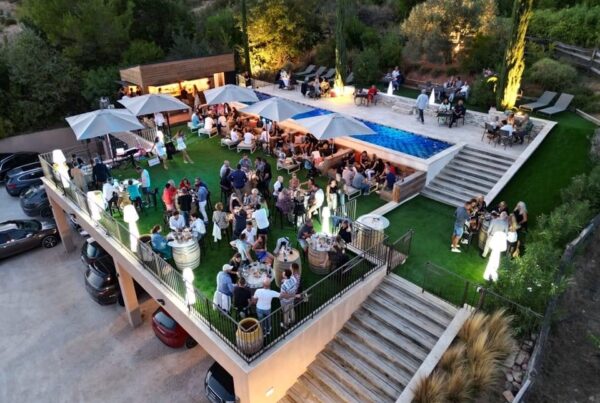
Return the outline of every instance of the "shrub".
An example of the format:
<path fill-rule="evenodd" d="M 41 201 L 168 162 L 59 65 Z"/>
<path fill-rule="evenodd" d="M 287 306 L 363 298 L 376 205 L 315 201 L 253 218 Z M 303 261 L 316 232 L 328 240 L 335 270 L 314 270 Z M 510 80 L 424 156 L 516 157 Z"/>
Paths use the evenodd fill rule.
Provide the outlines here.
<path fill-rule="evenodd" d="M 584 4 L 580 4 L 569 8 L 563 8 L 559 10 L 552 9 L 536 10 L 534 13 L 529 26 L 528 35 L 552 40 L 565 42 L 574 45 L 585 47 L 595 47 L 600 39 L 600 5 L 590 6 Z"/>
<path fill-rule="evenodd" d="M 459 69 L 456 67 L 452 66 L 446 69 L 446 74 L 449 76 L 454 76 L 458 74 L 459 74 Z"/>
<path fill-rule="evenodd" d="M 357 84 L 366 86 L 378 82 L 380 78 L 379 63 L 379 57 L 378 52 L 374 49 L 366 49 L 359 53 L 353 65 L 353 70 Z"/>
<path fill-rule="evenodd" d="M 502 357 L 508 356 L 514 347 L 514 341 L 512 333 L 511 324 L 515 317 L 506 314 L 506 309 L 502 308 L 495 311 L 489 315 L 487 323 L 488 338 L 489 348 L 494 351 L 495 351 Z"/>
<path fill-rule="evenodd" d="M 487 109 L 492 106 L 495 106 L 496 102 L 495 88 L 497 83 L 497 78 L 493 77 L 489 78 L 481 77 L 475 81 L 472 87 L 471 94 L 469 98 L 469 103 Z"/>
<path fill-rule="evenodd" d="M 578 74 L 575 68 L 571 66 L 549 58 L 543 58 L 532 65 L 528 73 L 528 79 L 532 82 L 540 85 L 546 90 L 561 91 L 570 86 L 576 81 Z"/>
<path fill-rule="evenodd" d="M 83 82 L 82 95 L 91 107 L 95 109 L 98 105 L 99 98 L 104 96 L 108 97 L 113 101 L 115 101 L 115 94 L 118 88 L 118 84 L 116 82 L 119 78 L 118 68 L 115 66 L 110 66 L 106 67 L 100 67 L 96 69 L 90 70 L 84 73 Z"/>
<path fill-rule="evenodd" d="M 501 65 L 503 57 L 503 52 L 498 50 L 506 48 L 506 39 L 509 35 L 508 30 L 504 29 L 504 25 L 498 24 L 499 30 L 506 32 L 495 32 L 489 35 L 478 35 L 474 38 L 469 47 L 462 52 L 461 65 L 462 69 L 472 74 L 481 73 L 486 68 L 494 68 Z"/>
<path fill-rule="evenodd" d="M 465 353 L 466 351 L 464 342 L 458 342 L 448 349 L 441 358 L 438 364 L 439 368 L 450 373 L 454 372 L 464 364 Z"/>
<path fill-rule="evenodd" d="M 391 32 L 387 32 L 384 36 L 381 42 L 380 55 L 382 55 L 380 68 L 383 70 L 386 70 L 394 66 L 400 66 L 402 62 L 402 45 L 399 34 Z"/>
<path fill-rule="evenodd" d="M 472 344 L 481 331 L 485 328 L 487 320 L 487 316 L 482 312 L 476 312 L 467 319 L 459 332 L 458 337 L 462 340 L 467 344 Z"/>
<path fill-rule="evenodd" d="M 315 46 L 315 63 L 320 66 L 335 66 L 335 41 L 333 37 L 329 39 L 324 41 Z"/>
<path fill-rule="evenodd" d="M 164 59 L 164 52 L 160 47 L 153 42 L 149 42 L 144 40 L 133 40 L 127 49 L 122 53 L 122 64 L 127 65 L 125 66 L 144 64 L 158 61 Z"/>
<path fill-rule="evenodd" d="M 439 372 L 435 372 L 429 377 L 420 379 L 415 389 L 414 393 L 413 402 L 418 403 L 441 403 L 445 401 L 444 387 L 445 381 L 444 377 Z"/>
<path fill-rule="evenodd" d="M 436 78 L 441 76 L 444 72 L 443 68 L 435 67 L 431 70 L 431 73 L 432 77 Z"/>
<path fill-rule="evenodd" d="M 471 384 L 474 391 L 478 393 L 481 393 L 491 388 L 499 381 L 501 372 L 498 369 L 499 364 L 497 360 L 497 355 L 487 349 L 477 360 L 470 361 L 468 367 L 468 376 L 471 380 Z"/>

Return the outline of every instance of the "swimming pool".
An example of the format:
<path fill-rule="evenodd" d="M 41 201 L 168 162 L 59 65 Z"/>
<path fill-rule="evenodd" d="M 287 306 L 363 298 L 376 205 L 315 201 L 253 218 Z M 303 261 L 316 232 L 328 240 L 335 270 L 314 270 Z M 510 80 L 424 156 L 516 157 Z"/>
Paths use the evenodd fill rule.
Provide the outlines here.
<path fill-rule="evenodd" d="M 423 159 L 427 159 L 440 152 L 452 146 L 453 144 L 387 126 L 364 120 L 358 119 L 374 131 L 377 134 L 369 135 L 358 135 L 350 137 L 370 143 L 379 146 Z M 332 113 L 332 111 L 317 108 L 308 112 L 296 115 L 292 118 L 296 120 L 311 117 L 325 115 Z M 268 99 L 272 96 L 257 91 L 256 93 L 260 100 Z"/>

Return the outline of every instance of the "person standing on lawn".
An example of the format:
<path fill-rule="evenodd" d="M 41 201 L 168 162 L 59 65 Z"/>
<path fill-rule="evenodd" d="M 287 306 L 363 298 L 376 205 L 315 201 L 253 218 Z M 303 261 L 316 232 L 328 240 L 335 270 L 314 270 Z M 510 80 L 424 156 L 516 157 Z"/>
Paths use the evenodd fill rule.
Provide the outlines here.
<path fill-rule="evenodd" d="M 427 96 L 426 91 L 424 88 L 422 91 L 421 89 L 421 94 L 417 97 L 416 102 L 416 106 L 418 111 L 418 115 L 417 120 L 421 121 L 422 124 L 424 124 L 424 110 L 425 110 L 427 106 L 429 101 L 429 97 Z"/>
<path fill-rule="evenodd" d="M 451 247 L 451 251 L 455 253 L 461 253 L 460 246 L 459 242 L 463 234 L 464 230 L 465 223 L 470 220 L 470 215 L 468 210 L 470 206 L 470 201 L 466 201 L 464 205 L 457 208 L 455 212 L 455 218 Z"/>
<path fill-rule="evenodd" d="M 192 163 L 194 163 L 187 152 L 187 147 L 185 143 L 185 136 L 183 130 L 179 130 L 176 135 L 176 149 L 182 153 L 183 157 L 183 162 L 187 164 L 188 163 L 194 164 Z"/>

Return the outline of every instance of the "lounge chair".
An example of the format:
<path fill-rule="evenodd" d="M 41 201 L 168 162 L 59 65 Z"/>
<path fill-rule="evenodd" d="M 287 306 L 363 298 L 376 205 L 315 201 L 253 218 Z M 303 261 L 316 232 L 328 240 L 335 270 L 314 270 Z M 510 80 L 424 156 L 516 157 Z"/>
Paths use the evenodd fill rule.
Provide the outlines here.
<path fill-rule="evenodd" d="M 323 79 L 330 80 L 334 78 L 335 77 L 336 69 L 334 68 L 330 68 L 322 77 Z"/>
<path fill-rule="evenodd" d="M 226 147 L 230 150 L 237 147 L 237 145 L 241 142 L 239 141 L 235 142 L 230 139 L 232 138 L 222 138 L 220 144 L 222 145 L 220 146 Z"/>
<path fill-rule="evenodd" d="M 352 71 L 347 77 L 345 83 L 345 85 L 349 85 L 353 83 L 354 81 L 354 76 Z"/>
<path fill-rule="evenodd" d="M 539 110 L 538 112 L 545 115 L 550 116 L 565 111 L 569 106 L 574 97 L 572 94 L 562 93 L 554 105 L 550 107 Z"/>
<path fill-rule="evenodd" d="M 315 71 L 316 66 L 314 65 L 308 65 L 305 70 L 301 72 L 293 74 L 296 76 L 304 76 L 310 74 Z"/>
<path fill-rule="evenodd" d="M 519 109 L 526 111 L 533 111 L 537 109 L 545 107 L 550 104 L 551 101 L 556 97 L 557 93 L 549 91 L 545 91 L 536 101 L 531 103 L 520 105 Z"/>
<path fill-rule="evenodd" d="M 320 77 L 327 69 L 327 67 L 325 66 L 320 66 L 317 71 L 313 73 L 309 74 L 305 76 L 305 79 L 309 79 L 309 80 L 315 77 L 315 76 L 319 76 Z"/>
<path fill-rule="evenodd" d="M 242 151 L 250 151 L 251 155 L 256 149 L 256 142 L 252 142 L 252 144 L 247 144 L 242 141 L 242 142 L 238 143 L 236 148 L 238 153 Z"/>

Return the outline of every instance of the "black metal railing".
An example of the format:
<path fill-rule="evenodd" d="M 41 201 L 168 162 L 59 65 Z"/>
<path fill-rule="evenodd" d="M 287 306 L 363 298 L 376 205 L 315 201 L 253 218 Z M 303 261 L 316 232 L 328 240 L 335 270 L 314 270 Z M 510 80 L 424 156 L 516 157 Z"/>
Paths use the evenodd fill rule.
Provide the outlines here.
<path fill-rule="evenodd" d="M 478 310 L 489 312 L 502 308 L 515 317 L 513 327 L 517 334 L 529 334 L 538 330 L 542 324 L 543 316 L 529 308 L 513 301 L 489 289 L 485 284 L 465 278 L 440 266 L 427 262 L 418 273 L 407 274 L 400 271 L 399 275 L 418 285 L 421 289 L 435 295 L 460 308 L 466 304 Z"/>
<path fill-rule="evenodd" d="M 188 314 L 204 323 L 229 346 L 245 360 L 250 363 L 284 338 L 292 331 L 313 317 L 325 307 L 362 281 L 379 267 L 385 265 L 387 247 L 384 243 L 387 238 L 381 233 L 375 233 L 370 229 L 355 223 L 353 230 L 354 239 L 351 244 L 361 252 L 342 266 L 334 270 L 302 293 L 302 297 L 294 301 L 295 320 L 285 329 L 278 327 L 283 318 L 283 311 L 281 307 L 274 310 L 269 317 L 275 330 L 258 343 L 255 339 L 244 338 L 238 330 L 241 322 L 217 306 L 212 300 L 193 287 L 188 285 L 182 274 L 173 267 L 151 248 L 147 239 L 131 233 L 126 224 L 115 219 L 106 209 L 104 204 L 98 204 L 66 177 L 62 176 L 52 162 L 52 154 L 41 154 L 40 159 L 45 176 L 65 197 L 76 205 L 80 214 L 85 215 L 95 222 L 106 235 L 116 241 L 149 273 L 166 289 L 169 295 L 188 307 Z M 261 330 L 265 325 L 267 318 L 263 318 L 260 322 Z M 191 288 L 193 296 L 189 295 Z"/>
<path fill-rule="evenodd" d="M 403 264 L 408 258 L 410 254 L 412 244 L 412 240 L 414 235 L 414 230 L 409 229 L 405 234 L 392 243 L 388 244 L 388 252 L 389 256 L 387 259 L 387 270 L 388 274 L 392 271 L 397 267 Z"/>

